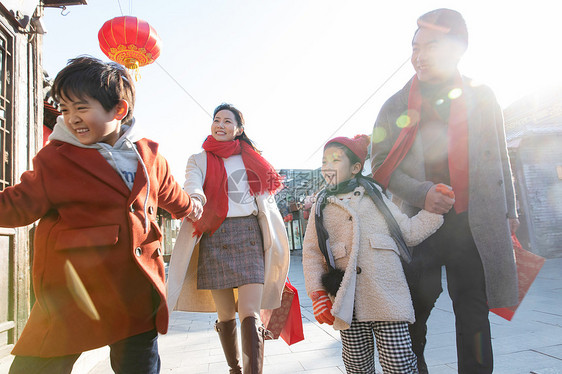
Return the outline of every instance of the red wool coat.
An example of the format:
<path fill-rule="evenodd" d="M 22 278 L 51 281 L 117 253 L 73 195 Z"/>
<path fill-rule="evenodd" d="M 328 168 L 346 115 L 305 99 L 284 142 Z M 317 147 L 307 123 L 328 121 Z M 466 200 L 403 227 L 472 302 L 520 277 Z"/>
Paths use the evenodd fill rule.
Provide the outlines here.
<path fill-rule="evenodd" d="M 12 353 L 18 355 L 49 357 L 72 354 L 103 346 L 155 328 L 161 333 L 166 333 L 168 325 L 168 312 L 165 294 L 165 275 L 160 242 L 162 235 L 156 221 L 157 207 L 161 207 L 177 218 L 186 216 L 191 210 L 191 199 L 172 178 L 165 158 L 157 153 L 158 144 L 143 138 L 135 144 L 148 170 L 149 184 L 139 162 L 132 192 L 128 189 L 122 179 L 97 150 L 77 147 L 60 141 L 53 141 L 40 151 L 34 159 L 34 170 L 23 173 L 20 183 L 0 193 L 0 226 L 13 227 L 28 225 L 40 218 L 35 235 L 33 262 L 33 281 L 36 300 L 29 319 Z M 84 312 L 84 302 L 72 293 L 73 287 L 64 270 L 67 261 L 73 265 L 99 315 L 97 320 Z M 145 228 L 145 210 L 148 216 L 148 227 Z M 148 184 L 148 201 L 144 209 Z"/>

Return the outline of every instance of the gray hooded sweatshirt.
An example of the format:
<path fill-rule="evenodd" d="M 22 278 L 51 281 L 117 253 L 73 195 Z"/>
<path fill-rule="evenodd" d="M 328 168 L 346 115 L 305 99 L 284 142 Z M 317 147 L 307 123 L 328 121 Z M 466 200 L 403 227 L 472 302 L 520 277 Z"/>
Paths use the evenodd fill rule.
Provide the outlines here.
<path fill-rule="evenodd" d="M 121 177 L 130 190 L 132 189 L 139 161 L 144 167 L 144 164 L 136 148 L 135 142 L 141 139 L 135 130 L 135 123 L 134 118 L 130 125 L 121 125 L 121 135 L 113 146 L 102 142 L 89 145 L 82 144 L 64 123 L 63 117 L 59 116 L 55 125 L 52 133 L 49 137 L 49 140 L 57 140 L 65 142 L 81 148 L 90 148 L 97 149 L 100 153 L 116 171 Z"/>
<path fill-rule="evenodd" d="M 89 145 L 82 144 L 64 123 L 63 116 L 59 116 L 57 120 L 52 133 L 49 137 L 49 141 L 54 140 L 62 141 L 78 147 L 97 149 L 113 168 L 121 177 L 129 189 L 132 190 L 138 166 L 140 164 L 146 177 L 148 185 L 147 192 L 147 197 L 145 201 L 146 206 L 148 199 L 148 194 L 150 190 L 150 180 L 144 163 L 134 143 L 142 138 L 135 130 L 135 120 L 133 119 L 130 125 L 121 125 L 121 134 L 119 138 L 113 146 L 101 142 Z M 148 226 L 148 217 L 145 206 L 145 231 Z"/>

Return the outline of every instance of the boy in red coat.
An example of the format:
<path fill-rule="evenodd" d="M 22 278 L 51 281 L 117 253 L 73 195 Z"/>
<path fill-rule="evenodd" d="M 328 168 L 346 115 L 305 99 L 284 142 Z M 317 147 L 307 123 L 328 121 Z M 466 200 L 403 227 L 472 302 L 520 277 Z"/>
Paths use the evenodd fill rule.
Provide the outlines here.
<path fill-rule="evenodd" d="M 111 366 L 116 373 L 158 373 L 160 369 L 157 341 L 158 332 L 166 333 L 168 325 L 168 312 L 165 297 L 165 275 L 160 241 L 162 236 L 156 221 L 157 207 L 163 207 L 175 217 L 199 218 L 201 210 L 173 179 L 166 161 L 157 151 L 158 144 L 136 135 L 133 115 L 135 89 L 130 75 L 122 66 L 85 56 L 74 59 L 57 75 L 52 88 L 53 96 L 59 103 L 62 116 L 58 118 L 49 143 L 35 156 L 33 170 L 24 173 L 19 184 L 5 189 L 0 195 L 0 227 L 14 227 L 28 225 L 39 219 L 35 236 L 33 267 L 33 281 L 36 299 L 28 321 L 12 353 L 16 356 L 9 373 L 69 373 L 81 352 L 107 345 L 111 347 Z"/>

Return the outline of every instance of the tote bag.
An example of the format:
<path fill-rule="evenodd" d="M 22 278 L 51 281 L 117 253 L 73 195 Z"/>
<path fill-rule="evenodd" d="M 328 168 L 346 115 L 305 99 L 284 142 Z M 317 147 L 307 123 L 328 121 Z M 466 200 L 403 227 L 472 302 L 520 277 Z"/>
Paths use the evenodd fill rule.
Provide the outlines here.
<path fill-rule="evenodd" d="M 260 315 L 262 322 L 271 333 L 265 339 L 271 339 L 271 335 L 277 340 L 280 336 L 289 346 L 304 339 L 301 311 L 297 289 L 287 280 L 285 283 L 280 307 L 276 309 L 269 309 L 261 310 Z"/>

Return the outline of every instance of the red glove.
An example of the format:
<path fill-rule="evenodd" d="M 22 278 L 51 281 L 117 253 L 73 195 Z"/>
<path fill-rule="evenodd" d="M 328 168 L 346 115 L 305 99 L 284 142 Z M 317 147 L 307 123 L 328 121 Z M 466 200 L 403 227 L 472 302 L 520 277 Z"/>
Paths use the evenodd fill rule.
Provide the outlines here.
<path fill-rule="evenodd" d="M 335 319 L 335 318 L 331 313 L 332 303 L 329 297 L 325 291 L 321 290 L 312 292 L 311 297 L 313 304 L 313 310 L 315 318 L 319 323 L 326 323 L 332 325 Z"/>
<path fill-rule="evenodd" d="M 439 183 L 441 184 L 437 184 L 436 189 L 436 191 L 450 198 L 454 199 L 455 197 L 454 191 L 449 186 Z"/>

